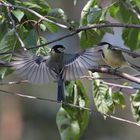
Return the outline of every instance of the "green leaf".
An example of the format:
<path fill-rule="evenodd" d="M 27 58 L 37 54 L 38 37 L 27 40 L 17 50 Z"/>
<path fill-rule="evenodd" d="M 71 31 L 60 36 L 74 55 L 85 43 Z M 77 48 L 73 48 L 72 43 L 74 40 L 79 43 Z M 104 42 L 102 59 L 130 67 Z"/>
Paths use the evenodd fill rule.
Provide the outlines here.
<path fill-rule="evenodd" d="M 118 14 L 119 8 L 118 3 L 113 5 L 108 9 L 110 14 L 113 18 L 116 18 L 117 12 Z"/>
<path fill-rule="evenodd" d="M 29 0 L 25 2 L 22 2 L 23 5 L 27 7 L 36 9 L 40 9 L 44 11 L 46 8 L 47 12 L 50 7 L 48 3 L 47 4 L 46 0 Z"/>
<path fill-rule="evenodd" d="M 61 8 L 57 8 L 53 9 L 50 9 L 48 12 L 48 16 L 53 17 L 59 19 L 66 19 L 66 16 L 64 12 Z"/>
<path fill-rule="evenodd" d="M 57 124 L 61 137 L 62 140 L 78 140 L 83 133 L 87 126 L 89 119 L 89 110 L 84 109 L 80 108 L 81 107 L 85 107 L 89 108 L 89 100 L 87 96 L 84 88 L 82 83 L 79 81 L 75 81 L 70 82 L 67 82 L 66 85 L 65 98 L 65 102 L 66 104 L 63 104 L 59 111 L 58 111 L 56 119 Z M 72 106 L 68 105 L 68 104 L 72 104 Z M 80 107 L 78 108 L 75 106 L 79 106 Z"/>
<path fill-rule="evenodd" d="M 140 8 L 140 1 L 138 0 L 134 0 L 139 8 Z"/>
<path fill-rule="evenodd" d="M 114 17 L 112 18 L 114 18 L 120 21 L 120 22 L 127 23 L 140 23 L 139 19 L 137 15 L 138 14 L 136 14 L 131 10 L 130 9 L 131 5 L 132 6 L 129 2 L 125 2 L 123 1 L 121 2 L 117 2 L 109 8 L 110 15 Z"/>
<path fill-rule="evenodd" d="M 107 33 L 114 34 L 114 32 L 113 27 L 107 27 L 105 28 L 100 28 L 102 29 L 98 30 L 99 33 L 99 30 L 102 34 L 102 37 L 107 31 Z M 100 21 L 101 24 L 104 24 L 102 23 L 107 24 L 112 24 L 108 21 Z"/>
<path fill-rule="evenodd" d="M 133 28 L 129 29 L 131 28 L 127 29 L 124 29 L 122 35 L 123 41 L 124 39 L 124 44 L 133 50 L 140 48 L 140 31 L 136 29 Z"/>
<path fill-rule="evenodd" d="M 46 26 L 43 24 L 39 24 L 40 27 L 42 31 L 46 31 Z"/>
<path fill-rule="evenodd" d="M 14 30 L 9 30 L 3 37 L 0 42 L 0 52 L 5 52 L 14 50 L 17 44 L 17 41 Z M 10 71 L 6 68 L 1 68 L 0 71 L 0 79 L 3 79 L 5 75 L 9 73 Z M 3 60 L 8 61 L 8 63 L 11 59 L 11 55 L 7 55 L 3 56 L 0 56 L 0 59 Z"/>
<path fill-rule="evenodd" d="M 85 26 L 91 24 L 99 22 L 102 14 L 102 11 L 98 6 L 97 0 L 89 0 L 83 9 L 81 13 L 81 17 L 80 24 L 81 26 Z M 89 29 L 91 30 L 84 31 L 79 33 L 80 39 L 80 46 L 85 49 L 93 46 L 94 45 L 99 43 L 102 38 L 104 33 L 103 32 L 98 30 L 99 29 Z"/>
<path fill-rule="evenodd" d="M 80 40 L 80 46 L 85 49 L 91 47 L 96 44 L 99 43 L 102 36 L 97 33 L 96 31 L 91 29 L 91 30 L 84 31 L 79 35 L 81 35 Z"/>
<path fill-rule="evenodd" d="M 125 103 L 125 99 L 123 94 L 121 93 L 123 92 L 118 91 L 120 92 L 116 92 L 112 94 L 112 97 L 114 104 L 122 108 L 124 108 L 126 106 Z"/>
<path fill-rule="evenodd" d="M 95 22 L 99 21 L 100 18 L 102 14 L 102 10 L 100 8 L 96 7 L 92 8 L 90 8 L 89 13 L 87 16 L 87 23 L 90 24 L 97 23 Z"/>
<path fill-rule="evenodd" d="M 1 32 L 0 37 L 0 41 L 3 37 L 8 31 L 8 29 L 9 31 L 7 22 L 4 18 L 4 20 L 0 21 L 0 34 Z"/>
<path fill-rule="evenodd" d="M 89 13 L 90 9 L 91 8 L 97 5 L 97 1 L 95 0 L 89 0 L 82 10 L 81 14 L 81 18 L 80 25 L 85 26 L 83 25 L 87 25 L 88 21 L 87 23 L 87 17 Z"/>
<path fill-rule="evenodd" d="M 114 105 L 112 97 L 112 89 L 107 86 L 107 85 L 102 83 L 101 80 L 93 80 L 93 84 L 92 88 L 93 87 L 92 89 L 94 102 L 97 109 L 100 113 L 105 114 L 106 114 L 111 111 L 112 113 L 114 110 Z M 95 78 L 96 77 L 98 77 L 100 76 L 96 73 L 94 73 Z"/>
<path fill-rule="evenodd" d="M 0 42 L 0 51 L 2 52 L 4 52 L 9 51 L 14 49 L 12 48 L 14 48 L 17 41 L 14 30 L 12 30 L 14 29 L 10 30 L 5 34 Z"/>
<path fill-rule="evenodd" d="M 24 2 L 24 5 L 30 8 L 37 8 L 41 9 L 41 6 L 37 5 L 39 4 L 28 2 Z"/>
<path fill-rule="evenodd" d="M 133 11 L 137 11 L 137 9 L 136 5 L 134 1 L 130 1 L 126 0 L 127 1 L 121 1 L 121 2 L 119 1 L 117 2 L 109 8 L 110 15 L 114 18 L 118 20 L 123 23 L 132 24 L 140 24 L 139 15 L 137 14 L 140 13 L 140 9 L 139 11 L 138 9 L 139 12 L 135 12 Z M 122 37 L 124 41 L 124 44 L 133 50 L 138 49 L 140 46 L 140 34 L 139 30 L 132 28 L 124 28 L 123 30 Z"/>
<path fill-rule="evenodd" d="M 15 17 L 16 17 L 19 22 L 20 22 L 24 15 L 24 11 L 23 13 L 22 11 L 18 9 L 19 10 L 13 10 L 12 12 Z"/>
<path fill-rule="evenodd" d="M 44 26 L 44 30 L 46 30 L 45 27 L 51 32 L 54 33 L 58 31 L 58 27 L 55 25 L 46 21 L 44 21 L 42 22 Z"/>
<path fill-rule="evenodd" d="M 79 139 L 80 131 L 80 127 L 78 121 L 72 119 L 72 118 L 69 114 L 64 108 L 60 108 L 59 112 L 57 113 L 57 117 L 56 119 L 59 131 L 61 135 L 61 140 L 77 140 Z"/>
<path fill-rule="evenodd" d="M 133 116 L 136 121 L 140 122 L 140 91 L 138 90 L 135 94 L 131 95 L 131 99 L 130 97 L 131 103 L 131 108 Z"/>
<path fill-rule="evenodd" d="M 33 47 L 37 45 L 37 42 L 36 33 L 34 29 L 30 30 L 29 29 L 27 37 L 24 39 L 25 45 L 28 47 Z"/>

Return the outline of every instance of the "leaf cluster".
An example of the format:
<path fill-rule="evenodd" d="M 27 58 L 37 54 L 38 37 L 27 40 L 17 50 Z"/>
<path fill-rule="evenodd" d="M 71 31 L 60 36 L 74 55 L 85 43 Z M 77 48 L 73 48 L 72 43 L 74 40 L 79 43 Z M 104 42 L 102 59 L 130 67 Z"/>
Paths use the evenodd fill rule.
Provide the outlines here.
<path fill-rule="evenodd" d="M 15 51 L 21 48 L 21 45 L 18 40 L 8 15 L 10 11 L 15 22 L 17 32 L 21 38 L 27 48 L 31 48 L 37 45 L 43 44 L 47 42 L 46 38 L 44 38 L 41 32 L 54 33 L 58 32 L 59 28 L 56 23 L 61 23 L 71 27 L 67 28 L 74 30 L 77 26 L 76 21 L 70 21 L 62 8 L 52 8 L 50 4 L 45 0 L 30 0 L 26 1 L 14 0 L 7 0 L 4 2 L 10 3 L 15 6 L 9 9 L 3 6 L 0 7 L 0 52 Z M 86 92 L 85 88 L 81 81 L 72 81 L 70 82 L 66 82 L 66 88 L 65 93 L 66 95 L 65 102 L 75 105 L 75 107 L 71 107 L 65 104 L 63 104 L 57 114 L 56 121 L 62 140 L 78 140 L 81 136 L 86 128 L 88 124 L 90 114 L 89 110 L 83 109 L 83 107 L 89 108 L 89 99 Z M 109 14 L 113 18 L 119 22 L 123 23 L 132 24 L 140 24 L 140 0 L 113 0 L 107 5 L 102 5 L 101 1 L 95 0 L 88 0 L 81 12 L 81 17 L 78 26 L 85 26 L 102 23 L 109 23 L 108 18 Z M 103 80 L 96 79 L 92 81 L 92 89 L 93 99 L 97 110 L 103 115 L 109 112 L 115 113 L 115 107 L 125 108 L 125 98 L 122 91 L 114 91 L 113 88 L 104 83 Z M 80 44 L 81 48 L 85 49 L 90 47 L 100 42 L 103 36 L 107 33 L 114 34 L 114 31 L 112 27 L 97 29 L 92 29 L 85 31 L 79 32 Z M 123 28 L 122 34 L 122 38 L 126 46 L 133 50 L 140 48 L 140 33 L 138 29 L 132 28 Z M 134 117 L 137 121 L 140 121 L 140 92 L 138 91 L 132 95 L 130 100 L 131 104 L 132 113 Z M 38 55 L 47 55 L 49 50 L 47 46 L 36 49 L 35 52 Z M 0 78 L 3 79 L 5 75 L 11 73 L 11 70 L 4 68 L 0 68 Z M 11 61 L 13 55 L 8 55 L 2 56 L 1 54 L 0 58 L 7 61 Z M 43 16 L 45 18 L 40 18 L 35 14 L 28 9 L 31 9 Z M 74 4 L 75 5 L 81 2 L 77 0 L 73 0 Z M 95 74 L 95 78 L 100 78 L 99 75 Z M 76 108 L 77 105 L 81 108 Z M 47 18 L 48 20 L 43 19 Z M 48 22 L 51 20 L 52 22 Z"/>

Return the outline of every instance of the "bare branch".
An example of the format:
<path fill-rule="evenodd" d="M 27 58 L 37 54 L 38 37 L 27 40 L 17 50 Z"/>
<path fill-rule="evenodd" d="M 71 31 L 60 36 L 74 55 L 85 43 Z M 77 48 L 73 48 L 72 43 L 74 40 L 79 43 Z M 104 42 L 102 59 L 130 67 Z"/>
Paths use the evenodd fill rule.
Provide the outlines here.
<path fill-rule="evenodd" d="M 4 82 L 0 82 L 0 85 L 7 85 L 5 86 L 9 85 L 13 85 L 17 84 L 28 83 L 28 80 L 23 80 L 19 81 L 14 81 Z"/>
<path fill-rule="evenodd" d="M 107 85 L 121 88 L 129 89 L 136 90 L 140 90 L 140 88 L 135 87 L 131 86 L 120 85 L 115 83 L 106 82 L 104 81 L 100 81 L 103 83 Z"/>
<path fill-rule="evenodd" d="M 85 78 L 89 80 L 93 80 L 100 79 L 101 81 L 100 82 L 107 85 L 111 86 L 116 87 L 127 89 L 138 90 L 140 90 L 140 88 L 135 87 L 131 86 L 127 86 L 114 83 L 106 82 L 102 80 L 106 79 L 104 80 L 108 79 L 106 80 L 115 80 L 122 79 L 122 77 L 113 77 L 115 78 L 105 77 L 106 78 L 102 77 L 96 78 L 93 76 L 83 76 L 80 78 L 84 79 Z M 116 76 L 115 73 L 114 75 Z M 114 71 L 116 71 L 115 69 Z M 108 74 L 108 73 L 107 72 L 107 74 Z M 110 73 L 109 72 L 109 74 L 110 74 Z M 123 78 L 124 80 L 124 77 Z"/>
<path fill-rule="evenodd" d="M 118 117 L 112 115 L 104 114 L 105 116 L 110 118 L 113 119 L 123 122 L 130 124 L 136 125 L 136 126 L 140 127 L 140 124 L 136 122 L 135 122 L 125 119 Z"/>
<path fill-rule="evenodd" d="M 13 92 L 15 93 L 3 90 L 0 90 L 1 92 L 12 95 L 17 96 L 24 98 L 32 99 L 44 101 L 47 101 L 59 104 L 61 103 L 67 105 L 71 107 L 82 109 L 89 111 L 91 114 L 93 111 L 99 113 L 98 111 L 95 111 L 91 109 L 86 107 L 82 107 L 74 104 L 63 102 L 58 102 L 55 100 L 51 99 L 43 98 L 32 96 L 27 95 L 19 93 Z M 109 118 L 117 120 L 123 122 L 130 124 L 136 125 L 136 126 L 140 127 L 140 124 L 129 120 L 118 117 L 112 115 L 106 114 L 102 114 L 105 116 Z"/>
<path fill-rule="evenodd" d="M 108 68 L 100 66 L 96 66 L 98 67 L 94 67 L 94 68 L 90 70 L 93 72 L 95 72 L 104 73 L 116 76 L 121 77 L 130 81 L 133 82 L 140 84 L 140 78 L 135 77 L 126 73 L 119 71 L 115 69 Z"/>
<path fill-rule="evenodd" d="M 109 24 L 99 24 L 84 26 L 80 27 L 76 29 L 72 32 L 66 35 L 62 36 L 58 38 L 43 44 L 30 48 L 28 49 L 33 49 L 45 46 L 56 42 L 72 36 L 79 33 L 79 32 L 89 30 L 94 28 L 98 28 L 113 27 L 118 27 L 133 28 L 139 28 L 140 30 L 140 24 L 129 24 L 115 23 L 111 23 Z M 140 55 L 135 53 L 135 55 L 140 57 Z"/>
<path fill-rule="evenodd" d="M 107 82 L 103 81 L 104 78 L 99 77 L 101 78 L 97 78 L 90 76 L 82 76 L 82 78 L 86 78 L 90 80 L 101 79 L 102 80 L 101 83 L 103 83 L 107 85 L 121 88 L 128 89 L 136 90 L 140 90 L 140 88 L 135 87 L 131 86 L 127 86 L 114 83 Z M 17 84 L 28 83 L 28 80 L 23 80 L 19 81 L 14 81 L 4 82 L 0 82 L 0 85 L 7 85 L 5 86 L 9 85 L 13 85 Z"/>

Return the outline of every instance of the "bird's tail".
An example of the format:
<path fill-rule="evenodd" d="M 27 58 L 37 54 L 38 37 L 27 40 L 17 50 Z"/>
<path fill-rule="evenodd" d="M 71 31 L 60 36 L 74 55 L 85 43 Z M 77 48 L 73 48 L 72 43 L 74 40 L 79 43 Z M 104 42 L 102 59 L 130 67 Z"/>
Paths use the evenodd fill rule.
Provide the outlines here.
<path fill-rule="evenodd" d="M 64 100 L 64 82 L 62 78 L 61 77 L 58 81 L 58 88 L 57 101 L 60 102 Z"/>
<path fill-rule="evenodd" d="M 130 66 L 135 70 L 139 72 L 140 72 L 140 66 L 138 66 L 130 62 L 129 61 Z"/>

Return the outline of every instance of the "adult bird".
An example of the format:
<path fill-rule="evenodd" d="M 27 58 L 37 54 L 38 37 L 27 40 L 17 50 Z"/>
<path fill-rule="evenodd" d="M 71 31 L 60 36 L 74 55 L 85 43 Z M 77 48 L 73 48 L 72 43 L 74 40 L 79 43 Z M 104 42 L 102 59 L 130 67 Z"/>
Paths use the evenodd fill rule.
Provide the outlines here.
<path fill-rule="evenodd" d="M 65 53 L 65 47 L 61 45 L 56 45 L 52 47 L 52 48 L 49 55 L 44 57 L 35 55 L 28 51 L 23 51 L 20 53 L 15 53 L 13 59 L 15 60 L 11 63 L 14 68 L 18 74 L 28 80 L 29 82 L 37 84 L 43 84 L 47 83 L 51 81 L 57 81 L 58 83 L 58 91 L 57 100 L 59 101 L 63 101 L 64 99 L 64 80 L 74 80 L 79 79 L 83 76 L 87 74 L 88 70 L 88 69 L 92 69 L 93 67 L 98 65 L 97 63 L 97 59 L 99 59 L 99 53 L 97 48 L 93 48 L 87 49 L 78 53 L 71 54 Z"/>

